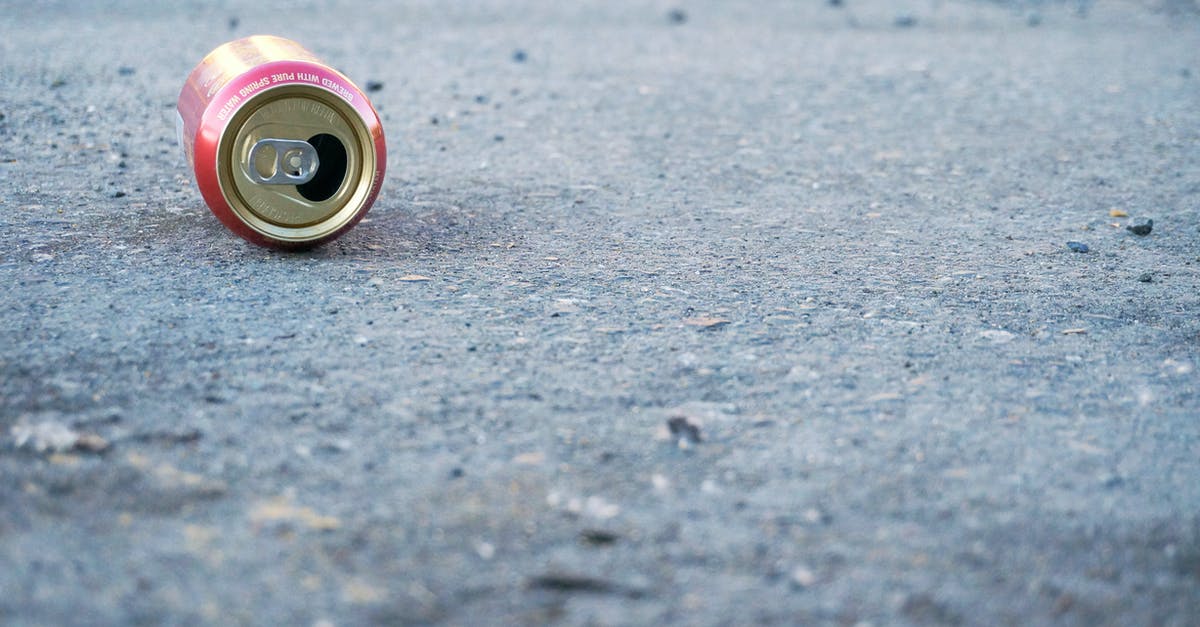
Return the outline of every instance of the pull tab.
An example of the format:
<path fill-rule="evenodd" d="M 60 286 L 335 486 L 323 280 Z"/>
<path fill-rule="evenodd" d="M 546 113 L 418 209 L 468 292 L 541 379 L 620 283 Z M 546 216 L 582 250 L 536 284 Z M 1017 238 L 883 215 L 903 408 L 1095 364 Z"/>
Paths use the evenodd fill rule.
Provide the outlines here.
<path fill-rule="evenodd" d="M 319 159 L 316 149 L 306 141 L 266 138 L 258 141 L 251 147 L 245 167 L 246 174 L 254 183 L 273 185 L 298 185 L 307 183 L 313 179 L 319 167 Z M 261 152 L 268 149 L 274 151 L 274 162 L 269 176 L 265 176 L 257 169 L 258 158 Z"/>

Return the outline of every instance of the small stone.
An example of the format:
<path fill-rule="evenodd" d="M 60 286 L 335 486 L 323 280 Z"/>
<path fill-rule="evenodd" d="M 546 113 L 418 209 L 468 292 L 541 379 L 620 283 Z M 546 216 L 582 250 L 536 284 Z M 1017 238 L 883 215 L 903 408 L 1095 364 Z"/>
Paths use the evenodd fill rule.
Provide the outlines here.
<path fill-rule="evenodd" d="M 797 588 L 807 588 L 816 583 L 817 579 L 816 575 L 807 567 L 803 566 L 799 566 L 792 571 L 791 576 L 791 581 Z"/>
<path fill-rule="evenodd" d="M 494 545 L 488 542 L 481 541 L 476 544 L 475 548 L 478 556 L 485 561 L 490 560 L 495 556 L 496 550 Z"/>
<path fill-rule="evenodd" d="M 368 80 L 366 84 L 366 90 L 369 92 L 376 92 L 381 91 L 384 87 L 384 83 L 380 81 L 372 80 Z"/>
<path fill-rule="evenodd" d="M 122 198 L 126 196 L 126 193 L 122 191 L 116 191 L 110 196 L 113 198 Z"/>
<path fill-rule="evenodd" d="M 498 142 L 503 142 L 505 139 L 504 135 L 499 134 L 495 134 L 493 138 L 494 141 L 500 143 Z"/>
<path fill-rule="evenodd" d="M 686 416 L 675 416 L 667 420 L 667 425 L 670 435 L 677 443 L 680 448 L 687 448 L 702 441 L 702 434 L 700 426 L 695 422 Z"/>
<path fill-rule="evenodd" d="M 74 446 L 75 450 L 97 453 L 101 452 L 108 448 L 109 444 L 107 440 L 99 435 L 89 433 L 79 434 Z"/>
<path fill-rule="evenodd" d="M 521 49 L 513 50 L 512 56 L 512 60 L 517 63 L 523 63 L 527 61 L 528 57 L 527 52 Z"/>
<path fill-rule="evenodd" d="M 1139 236 L 1144 236 L 1148 235 L 1152 232 L 1153 224 L 1153 220 L 1149 219 L 1145 223 L 1133 225 L 1129 225 L 1125 228 L 1132 233 Z"/>
<path fill-rule="evenodd" d="M 1153 282 L 1153 274 L 1150 272 L 1146 272 L 1138 276 L 1138 282 L 1149 283 Z"/>
<path fill-rule="evenodd" d="M 65 79 L 56 79 L 51 82 L 50 87 L 52 89 L 57 89 L 62 87 L 67 84 Z"/>
<path fill-rule="evenodd" d="M 1069 249 L 1074 252 L 1081 253 L 1088 253 L 1090 249 L 1086 244 L 1080 242 L 1074 241 L 1068 241 L 1066 244 Z"/>
<path fill-rule="evenodd" d="M 678 25 L 686 23 L 688 19 L 688 14 L 683 10 L 678 8 L 674 8 L 668 11 L 667 18 L 670 23 Z"/>
<path fill-rule="evenodd" d="M 122 76 L 130 76 L 136 73 L 135 68 L 128 66 L 122 66 L 118 68 L 118 74 Z"/>
<path fill-rule="evenodd" d="M 897 16 L 894 20 L 893 25 L 898 28 L 911 28 L 917 26 L 917 18 L 909 13 Z"/>

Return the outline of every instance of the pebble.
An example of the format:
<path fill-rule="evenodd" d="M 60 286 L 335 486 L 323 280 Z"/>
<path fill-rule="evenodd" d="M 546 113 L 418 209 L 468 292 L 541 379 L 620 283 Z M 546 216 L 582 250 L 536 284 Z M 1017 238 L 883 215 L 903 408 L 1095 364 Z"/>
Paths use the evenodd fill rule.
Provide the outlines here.
<path fill-rule="evenodd" d="M 676 440 L 679 448 L 687 448 L 702 441 L 702 435 L 700 426 L 689 418 L 685 416 L 674 416 L 667 420 L 667 427 L 672 438 Z"/>
<path fill-rule="evenodd" d="M 1149 272 L 1146 272 L 1138 276 L 1138 282 L 1149 283 L 1153 282 L 1153 274 Z"/>
<path fill-rule="evenodd" d="M 384 83 L 380 81 L 368 80 L 366 84 L 366 90 L 369 92 L 378 92 L 384 88 Z"/>
<path fill-rule="evenodd" d="M 799 566 L 792 571 L 791 576 L 791 580 L 794 585 L 799 588 L 806 588 L 812 586 L 818 579 L 811 569 L 804 566 Z"/>
<path fill-rule="evenodd" d="M 1089 247 L 1085 244 L 1080 242 L 1074 241 L 1068 241 L 1066 244 L 1069 249 L 1074 252 L 1081 253 L 1086 253 L 1090 251 Z"/>
<path fill-rule="evenodd" d="M 1139 236 L 1144 236 L 1148 235 L 1152 232 L 1153 224 L 1153 220 L 1148 219 L 1144 224 L 1129 225 L 1125 228 L 1132 233 Z"/>

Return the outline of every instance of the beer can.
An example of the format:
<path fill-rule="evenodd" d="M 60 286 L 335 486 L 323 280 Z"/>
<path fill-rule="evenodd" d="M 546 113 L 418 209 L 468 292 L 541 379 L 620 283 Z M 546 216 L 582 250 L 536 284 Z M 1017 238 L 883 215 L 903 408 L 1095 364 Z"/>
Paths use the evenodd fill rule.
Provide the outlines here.
<path fill-rule="evenodd" d="M 203 198 L 216 217 L 234 233 L 256 244 L 275 248 L 298 249 L 312 247 L 340 236 L 361 220 L 378 195 L 386 167 L 385 141 L 380 118 L 363 92 L 348 79 L 295 42 L 275 36 L 253 36 L 223 44 L 206 56 L 189 76 L 178 98 L 177 133 Z"/>

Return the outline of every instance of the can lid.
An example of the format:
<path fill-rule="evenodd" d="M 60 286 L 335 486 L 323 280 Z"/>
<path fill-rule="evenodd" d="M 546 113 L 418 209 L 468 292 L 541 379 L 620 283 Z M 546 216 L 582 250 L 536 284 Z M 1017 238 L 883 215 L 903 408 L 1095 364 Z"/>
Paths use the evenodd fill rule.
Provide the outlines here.
<path fill-rule="evenodd" d="M 239 108 L 220 139 L 217 162 L 220 186 L 234 213 L 251 228 L 275 239 L 300 242 L 317 239 L 336 231 L 350 221 L 366 201 L 376 168 L 376 157 L 368 125 L 348 102 L 320 87 L 291 84 L 262 91 Z"/>

